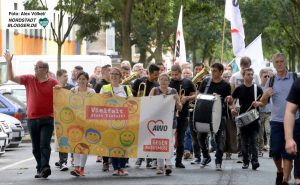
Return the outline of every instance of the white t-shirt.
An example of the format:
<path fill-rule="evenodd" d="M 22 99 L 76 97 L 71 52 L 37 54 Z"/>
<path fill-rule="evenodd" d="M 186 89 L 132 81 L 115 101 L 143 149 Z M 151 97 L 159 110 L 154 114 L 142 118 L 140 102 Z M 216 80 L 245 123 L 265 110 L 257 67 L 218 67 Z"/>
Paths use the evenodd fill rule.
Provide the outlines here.
<path fill-rule="evenodd" d="M 233 74 L 229 81 L 230 83 L 230 85 L 234 85 L 235 87 L 235 88 L 243 84 L 244 82 L 244 80 L 242 74 L 239 72 L 237 72 Z M 254 74 L 253 81 L 253 83 L 259 85 L 259 80 L 258 75 Z"/>

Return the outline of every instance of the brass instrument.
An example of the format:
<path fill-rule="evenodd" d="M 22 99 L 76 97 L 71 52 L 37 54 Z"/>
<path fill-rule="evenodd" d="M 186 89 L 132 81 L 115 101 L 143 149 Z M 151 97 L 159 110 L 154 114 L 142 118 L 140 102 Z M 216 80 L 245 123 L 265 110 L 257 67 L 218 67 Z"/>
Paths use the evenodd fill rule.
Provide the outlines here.
<path fill-rule="evenodd" d="M 146 93 L 146 83 L 145 82 L 141 82 L 139 85 L 137 95 L 137 97 L 144 97 Z M 141 90 L 141 87 L 144 86 L 143 90 Z"/>
<path fill-rule="evenodd" d="M 195 86 L 197 90 L 198 88 L 198 84 L 196 83 L 201 83 L 209 74 L 210 68 L 208 66 L 204 66 L 204 68 L 199 72 L 198 72 L 192 80 L 192 82 Z M 194 106 L 195 106 L 195 102 L 193 100 L 191 103 L 190 101 L 189 108 L 189 112 L 193 112 Z"/>
<path fill-rule="evenodd" d="M 204 78 L 209 74 L 210 70 L 211 69 L 207 66 L 203 66 L 205 67 L 199 72 L 198 72 L 192 80 L 193 84 L 196 84 L 203 81 Z"/>
<path fill-rule="evenodd" d="M 134 72 L 133 74 L 126 78 L 122 80 L 121 85 L 129 85 L 131 81 L 135 80 L 135 79 L 139 78 L 139 76 L 138 72 Z"/>
<path fill-rule="evenodd" d="M 179 93 L 178 91 L 180 102 L 182 98 L 185 94 L 185 89 L 182 88 L 182 85 L 180 85 Z M 177 110 L 176 113 L 176 117 L 179 117 L 179 112 L 181 111 Z"/>

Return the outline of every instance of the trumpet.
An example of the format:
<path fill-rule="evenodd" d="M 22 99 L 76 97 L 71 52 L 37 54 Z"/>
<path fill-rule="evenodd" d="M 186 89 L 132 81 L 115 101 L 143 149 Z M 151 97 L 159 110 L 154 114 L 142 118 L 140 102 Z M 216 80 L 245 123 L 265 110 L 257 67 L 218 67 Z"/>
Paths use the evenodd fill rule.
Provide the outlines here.
<path fill-rule="evenodd" d="M 139 85 L 137 95 L 137 97 L 144 97 L 146 93 L 146 83 L 145 82 L 141 82 Z M 140 89 L 143 87 L 143 90 Z"/>
<path fill-rule="evenodd" d="M 133 74 L 126 78 L 122 80 L 121 84 L 124 85 L 129 85 L 131 81 L 135 80 L 135 79 L 139 78 L 139 76 L 138 72 L 134 72 Z"/>
<path fill-rule="evenodd" d="M 182 98 L 185 94 L 185 89 L 182 88 L 182 85 L 180 85 L 179 94 L 178 92 L 179 96 L 180 102 Z M 177 110 L 176 113 L 176 117 L 179 117 L 179 112 L 181 111 Z"/>

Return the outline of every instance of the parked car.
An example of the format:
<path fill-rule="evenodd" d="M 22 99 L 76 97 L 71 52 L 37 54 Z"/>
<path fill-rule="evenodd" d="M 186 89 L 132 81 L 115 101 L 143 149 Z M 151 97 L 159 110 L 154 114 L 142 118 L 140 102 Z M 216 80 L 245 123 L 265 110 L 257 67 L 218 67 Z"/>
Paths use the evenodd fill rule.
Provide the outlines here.
<path fill-rule="evenodd" d="M 7 147 L 9 145 L 13 137 L 12 130 L 10 126 L 11 125 L 2 120 L 0 120 L 0 125 L 2 129 L 6 134 L 8 138 L 7 139 L 6 143 L 5 143 Z"/>
<path fill-rule="evenodd" d="M 4 154 L 5 152 L 6 146 L 7 140 L 8 142 L 8 137 L 6 133 L 4 131 L 0 125 L 0 156 Z"/>
<path fill-rule="evenodd" d="M 17 115 L 20 117 L 15 117 L 21 121 L 22 126 L 26 132 L 27 134 L 28 130 L 27 121 L 27 116 L 26 112 L 27 106 L 21 101 L 14 96 L 9 92 L 4 92 L 6 93 L 1 94 L 9 100 L 14 104 L 17 106 L 21 107 L 23 109 L 22 114 Z"/>
<path fill-rule="evenodd" d="M 24 130 L 23 126 L 22 128 L 21 122 L 17 119 L 11 116 L 1 113 L 0 114 L 0 120 L 4 120 L 5 123 L 9 124 L 12 130 L 12 139 L 10 141 L 9 145 L 6 147 L 18 147 L 22 140 L 22 136 L 23 138 L 25 133 Z"/>
<path fill-rule="evenodd" d="M 1 94 L 0 95 L 0 113 L 3 113 L 14 117 L 20 120 L 23 125 L 24 123 L 24 127 L 27 128 L 26 110 L 21 106 L 14 102 L 8 99 Z"/>
<path fill-rule="evenodd" d="M 2 93 L 2 94 L 6 92 L 9 92 L 10 93 L 26 105 L 26 90 L 24 85 L 21 85 L 11 81 L 7 81 L 9 82 L 4 83 L 1 85 L 0 86 L 0 93 Z"/>

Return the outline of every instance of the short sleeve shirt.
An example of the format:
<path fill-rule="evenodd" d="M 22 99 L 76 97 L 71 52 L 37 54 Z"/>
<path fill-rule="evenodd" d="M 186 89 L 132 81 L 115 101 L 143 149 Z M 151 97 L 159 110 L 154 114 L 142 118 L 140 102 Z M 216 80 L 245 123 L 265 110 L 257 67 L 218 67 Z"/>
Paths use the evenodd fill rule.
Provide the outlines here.
<path fill-rule="evenodd" d="M 288 98 L 287 96 L 287 101 L 295 104 L 299 106 L 297 107 L 300 108 L 300 78 L 297 78 L 294 82 L 289 93 Z"/>
<path fill-rule="evenodd" d="M 227 107 L 225 106 L 224 99 L 231 94 L 231 88 L 229 84 L 223 80 L 218 83 L 211 82 L 211 83 L 208 89 L 207 94 L 211 94 L 215 93 L 221 96 L 222 108 L 222 116 L 225 116 L 226 114 Z M 204 93 L 208 82 L 211 78 L 205 78 L 207 79 L 203 80 L 202 84 L 201 84 L 199 92 L 202 93 Z"/>
<path fill-rule="evenodd" d="M 20 75 L 21 83 L 21 84 L 25 86 L 26 90 L 27 104 L 27 118 L 30 119 L 34 119 L 46 117 L 50 116 L 53 117 L 53 87 L 59 83 L 56 80 L 52 78 L 48 78 L 48 80 L 43 82 L 39 82 L 37 78 L 33 75 L 22 75 L 21 77 Z"/>
<path fill-rule="evenodd" d="M 185 90 L 185 92 L 184 96 L 190 96 L 190 92 L 191 93 L 197 92 L 196 91 L 195 87 L 191 80 L 185 78 L 180 81 L 174 80 L 172 79 L 170 83 L 169 87 L 176 89 L 177 93 L 179 94 L 180 87 Z M 189 115 L 189 101 L 187 101 L 184 105 L 183 103 L 183 107 L 179 114 L 180 117 L 188 117 Z"/>
<path fill-rule="evenodd" d="M 135 96 L 136 98 L 140 84 L 144 82 L 146 85 L 146 89 L 145 96 L 149 96 L 149 94 L 151 90 L 153 87 L 157 87 L 159 85 L 157 81 L 151 82 L 146 78 L 148 77 L 144 77 L 142 78 L 136 79 L 132 86 L 132 92 L 133 96 Z M 141 86 L 140 91 L 144 91 L 144 86 Z"/>

